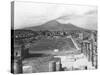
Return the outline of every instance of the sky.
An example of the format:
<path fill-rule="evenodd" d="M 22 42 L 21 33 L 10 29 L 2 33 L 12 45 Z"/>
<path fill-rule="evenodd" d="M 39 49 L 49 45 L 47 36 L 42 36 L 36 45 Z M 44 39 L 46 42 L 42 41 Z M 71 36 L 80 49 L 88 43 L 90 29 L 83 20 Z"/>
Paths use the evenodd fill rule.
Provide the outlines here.
<path fill-rule="evenodd" d="M 86 29 L 90 29 L 97 30 L 97 7 L 95 6 L 91 6 L 77 5 L 73 5 L 57 4 L 52 4 L 42 3 L 26 2 L 18 2 L 18 1 L 14 3 L 14 29 L 18 29 L 22 28 L 35 26 L 44 24 L 45 23 L 49 21 L 54 20 L 58 21 L 60 23 L 64 24 L 71 23 L 79 27 L 86 28 Z"/>

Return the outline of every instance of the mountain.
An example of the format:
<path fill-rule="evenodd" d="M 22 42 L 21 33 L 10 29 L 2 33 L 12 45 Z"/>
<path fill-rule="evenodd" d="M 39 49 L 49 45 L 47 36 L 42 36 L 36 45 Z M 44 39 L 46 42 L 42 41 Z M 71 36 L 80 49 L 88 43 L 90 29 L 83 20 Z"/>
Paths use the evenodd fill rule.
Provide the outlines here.
<path fill-rule="evenodd" d="M 88 30 L 86 29 L 84 29 L 76 26 L 70 23 L 66 24 L 62 24 L 55 20 L 51 20 L 53 21 L 46 22 L 46 23 L 39 26 L 29 27 L 23 29 L 33 30 L 36 31 L 43 30 L 56 31 L 60 31 L 65 30 L 63 31 L 72 30 L 82 30 L 80 31 L 84 30 Z"/>

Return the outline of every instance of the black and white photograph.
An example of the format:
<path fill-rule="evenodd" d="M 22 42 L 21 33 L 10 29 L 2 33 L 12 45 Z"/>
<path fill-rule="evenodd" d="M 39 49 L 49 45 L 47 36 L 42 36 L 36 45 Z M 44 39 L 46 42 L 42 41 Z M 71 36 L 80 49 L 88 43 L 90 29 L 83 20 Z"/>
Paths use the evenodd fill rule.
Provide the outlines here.
<path fill-rule="evenodd" d="M 90 70 L 94 70 L 98 69 L 98 49 L 97 44 L 98 40 L 97 36 L 98 32 L 98 21 L 97 23 L 98 11 L 97 6 L 88 5 L 68 4 L 63 4 L 57 3 L 59 4 L 53 3 L 30 2 L 18 1 L 14 1 L 12 2 L 11 3 L 11 73 L 18 74 L 33 73 L 50 72 L 69 71 Z"/>

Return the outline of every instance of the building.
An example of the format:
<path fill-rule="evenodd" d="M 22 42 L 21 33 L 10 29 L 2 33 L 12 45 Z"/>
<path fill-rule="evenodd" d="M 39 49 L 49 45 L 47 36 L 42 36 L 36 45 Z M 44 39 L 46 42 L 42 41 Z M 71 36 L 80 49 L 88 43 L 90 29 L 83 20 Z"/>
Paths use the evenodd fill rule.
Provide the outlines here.
<path fill-rule="evenodd" d="M 33 58 L 25 59 L 23 62 L 23 73 L 30 73 L 43 72 L 47 72 L 60 71 L 61 69 L 61 62 L 60 58 L 56 58 L 49 56 L 45 56 L 47 57 L 39 57 L 35 59 Z"/>

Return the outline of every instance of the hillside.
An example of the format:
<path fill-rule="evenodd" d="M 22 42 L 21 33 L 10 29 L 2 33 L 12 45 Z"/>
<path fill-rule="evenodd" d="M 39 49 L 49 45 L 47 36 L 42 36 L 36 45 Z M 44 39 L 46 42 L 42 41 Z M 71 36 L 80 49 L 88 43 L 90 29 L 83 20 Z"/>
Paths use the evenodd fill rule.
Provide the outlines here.
<path fill-rule="evenodd" d="M 50 21 L 46 23 L 39 26 L 37 26 L 25 28 L 24 29 L 37 31 L 42 30 L 56 31 L 60 31 L 65 30 L 63 31 L 72 30 L 82 30 L 80 31 L 84 30 L 88 30 L 86 29 L 84 29 L 76 26 L 70 23 L 66 24 L 62 24 L 56 21 L 57 20 L 54 20 Z"/>

